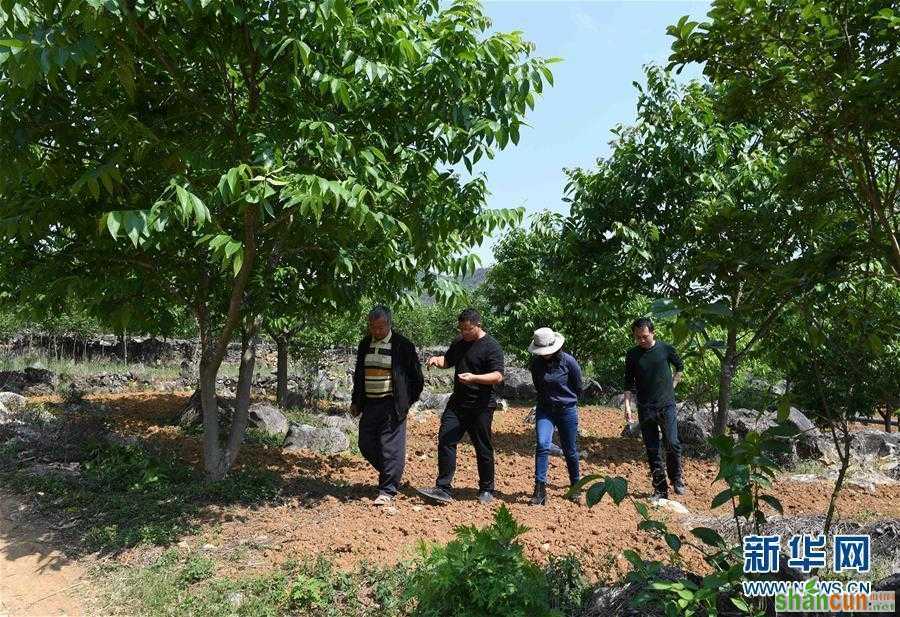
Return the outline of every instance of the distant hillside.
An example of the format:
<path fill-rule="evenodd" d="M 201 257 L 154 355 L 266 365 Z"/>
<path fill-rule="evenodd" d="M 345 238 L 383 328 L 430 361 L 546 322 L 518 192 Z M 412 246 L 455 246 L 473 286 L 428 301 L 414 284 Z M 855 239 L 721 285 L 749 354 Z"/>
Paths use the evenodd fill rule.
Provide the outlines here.
<path fill-rule="evenodd" d="M 478 268 L 471 277 L 464 277 L 460 280 L 460 284 L 467 289 L 474 289 L 480 286 L 484 281 L 489 268 Z"/>
<path fill-rule="evenodd" d="M 473 290 L 482 285 L 485 279 L 486 275 L 490 268 L 477 268 L 475 272 L 472 276 L 468 276 L 456 279 L 464 289 Z M 427 305 L 434 304 L 434 298 L 427 294 L 423 294 L 421 297 L 422 302 Z"/>

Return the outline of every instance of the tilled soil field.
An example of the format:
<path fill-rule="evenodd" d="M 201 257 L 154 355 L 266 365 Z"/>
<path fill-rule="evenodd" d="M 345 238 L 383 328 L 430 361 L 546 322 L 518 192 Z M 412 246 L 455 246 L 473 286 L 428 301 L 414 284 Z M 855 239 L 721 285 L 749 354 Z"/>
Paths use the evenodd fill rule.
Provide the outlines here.
<path fill-rule="evenodd" d="M 292 454 L 270 446 L 245 446 L 237 464 L 265 467 L 282 475 L 285 481 L 281 502 L 250 508 L 235 506 L 207 509 L 199 533 L 183 540 L 190 546 L 229 556 L 235 570 L 267 569 L 281 562 L 326 554 L 346 568 L 362 562 L 389 564 L 414 556 L 421 542 L 447 542 L 458 525 L 487 525 L 501 502 L 530 530 L 522 537 L 527 555 L 542 562 L 551 554 L 577 553 L 591 579 L 614 580 L 628 569 L 621 551 L 632 547 L 647 557 L 664 558 L 666 546 L 637 529 L 638 515 L 627 501 L 617 506 L 607 499 L 592 509 L 563 500 L 567 479 L 563 459 L 552 457 L 548 488 L 549 504 L 543 508 L 526 505 L 533 486 L 533 427 L 524 420 L 528 409 L 514 406 L 494 417 L 498 499 L 493 506 L 482 506 L 476 501 L 477 474 L 473 447 L 465 441 L 459 448 L 454 504 L 432 506 L 417 495 L 412 486 L 432 486 L 436 472 L 436 437 L 439 421 L 437 416 L 409 423 L 405 487 L 392 508 L 373 507 L 376 474 L 359 455 L 318 456 L 312 453 Z M 650 484 L 641 441 L 619 437 L 624 420 L 618 410 L 588 406 L 581 411 L 582 474 L 596 473 L 627 478 L 632 495 L 640 499 L 649 496 Z M 143 436 L 199 464 L 199 441 L 162 422 L 187 400 L 188 394 L 135 393 L 103 396 L 97 399 L 113 408 L 113 417 L 120 432 Z M 686 458 L 684 466 L 689 494 L 678 499 L 690 510 L 693 525 L 698 517 L 727 515 L 725 508 L 709 511 L 710 501 L 725 485 L 713 482 L 718 468 L 714 460 Z M 850 485 L 840 494 L 839 511 L 843 518 L 866 512 L 892 518 L 900 517 L 900 485 L 878 486 L 873 493 Z M 785 516 L 826 512 L 831 484 L 781 482 L 772 490 L 785 506 Z M 698 554 L 684 551 L 688 568 L 704 569 Z M 138 548 L 120 557 L 126 561 L 147 559 Z M 681 515 L 661 513 L 677 531 Z"/>

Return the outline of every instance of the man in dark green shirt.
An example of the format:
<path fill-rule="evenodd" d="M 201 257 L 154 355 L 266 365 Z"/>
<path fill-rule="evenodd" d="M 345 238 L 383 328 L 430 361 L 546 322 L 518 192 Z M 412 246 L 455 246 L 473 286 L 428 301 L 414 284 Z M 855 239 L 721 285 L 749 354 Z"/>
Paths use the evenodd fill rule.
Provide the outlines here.
<path fill-rule="evenodd" d="M 667 474 L 676 494 L 683 495 L 685 491 L 682 474 L 681 447 L 678 437 L 674 388 L 681 379 L 684 364 L 671 345 L 655 339 L 654 327 L 651 319 L 641 318 L 632 323 L 632 331 L 636 345 L 627 352 L 625 362 L 625 406 L 627 423 L 633 421 L 631 406 L 635 394 L 641 433 L 645 444 L 654 490 L 653 499 L 668 498 Z M 660 448 L 660 431 L 667 453 L 664 469 Z M 674 377 L 670 367 L 675 369 Z"/>

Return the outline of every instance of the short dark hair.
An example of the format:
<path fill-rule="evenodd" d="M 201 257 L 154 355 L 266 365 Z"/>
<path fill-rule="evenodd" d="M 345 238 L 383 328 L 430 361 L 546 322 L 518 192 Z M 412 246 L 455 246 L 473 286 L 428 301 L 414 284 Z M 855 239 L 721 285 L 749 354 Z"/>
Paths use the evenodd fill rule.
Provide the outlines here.
<path fill-rule="evenodd" d="M 481 325 L 481 316 L 479 312 L 475 309 L 470 307 L 465 309 L 459 314 L 458 319 L 459 323 L 467 322 L 474 325 Z"/>
<path fill-rule="evenodd" d="M 645 327 L 649 330 L 650 333 L 654 332 L 654 324 L 650 318 L 643 317 L 635 320 L 632 324 L 631 329 L 632 333 Z"/>
<path fill-rule="evenodd" d="M 392 321 L 392 314 L 391 310 L 387 306 L 379 304 L 374 307 L 368 314 L 368 320 L 385 319 L 389 325 Z"/>

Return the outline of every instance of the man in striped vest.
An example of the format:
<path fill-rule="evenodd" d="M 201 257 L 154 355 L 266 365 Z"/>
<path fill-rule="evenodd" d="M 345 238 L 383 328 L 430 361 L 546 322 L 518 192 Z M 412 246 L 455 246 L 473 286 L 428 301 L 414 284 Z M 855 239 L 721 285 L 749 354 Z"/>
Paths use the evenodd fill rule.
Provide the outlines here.
<path fill-rule="evenodd" d="M 415 346 L 407 339 L 392 329 L 391 312 L 386 306 L 378 305 L 368 315 L 368 336 L 364 337 L 358 348 L 353 383 L 351 412 L 354 416 L 361 415 L 359 430 L 359 447 L 362 454 L 379 474 L 379 494 L 373 503 L 378 506 L 391 504 L 399 488 L 405 464 L 406 434 L 406 416 L 411 405 L 418 400 L 424 385 L 422 370 Z"/>

